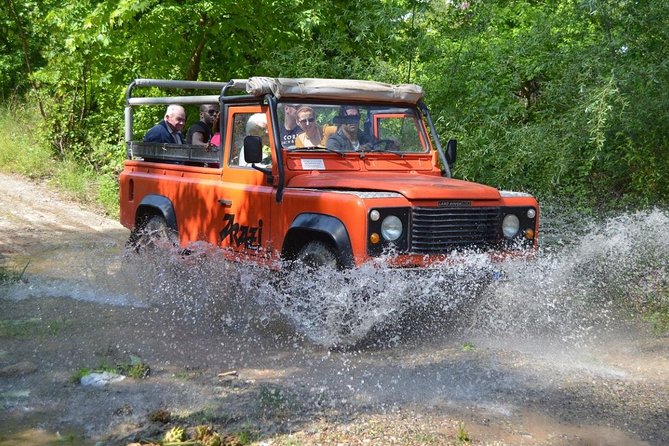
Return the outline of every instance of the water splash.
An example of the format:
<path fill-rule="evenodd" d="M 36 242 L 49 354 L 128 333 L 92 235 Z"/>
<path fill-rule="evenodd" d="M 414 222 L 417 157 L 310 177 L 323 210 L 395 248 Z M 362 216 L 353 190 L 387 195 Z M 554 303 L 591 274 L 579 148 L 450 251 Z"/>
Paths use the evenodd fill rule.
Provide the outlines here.
<path fill-rule="evenodd" d="M 567 344 L 591 341 L 599 332 L 619 323 L 621 309 L 647 307 L 669 296 L 669 216 L 660 209 L 617 216 L 600 223 L 590 222 L 580 233 L 564 231 L 544 246 L 535 260 L 492 264 L 486 255 L 478 253 L 461 253 L 446 264 L 419 270 L 389 268 L 380 261 L 342 272 L 325 268 L 316 272 L 300 267 L 281 273 L 250 264 L 229 262 L 221 250 L 205 243 L 193 243 L 187 256 L 181 250 L 168 250 L 143 256 L 105 247 L 103 255 L 93 252 L 86 268 L 65 277 L 48 277 L 33 274 L 26 284 L 15 284 L 8 294 L 16 299 L 34 296 L 62 296 L 111 304 L 160 307 L 167 309 L 174 318 L 231 330 L 276 330 L 280 335 L 301 336 L 318 345 L 329 347 L 344 346 L 381 339 L 384 345 L 394 345 L 414 329 L 425 333 L 449 327 L 462 333 L 477 333 L 493 337 L 502 335 L 529 338 L 540 335 Z M 502 269 L 504 281 L 490 284 L 491 270 Z M 544 220 L 545 226 L 560 223 Z M 65 258 L 56 261 L 66 264 Z"/>
<path fill-rule="evenodd" d="M 662 297 L 666 300 L 669 281 L 669 240 L 665 235 L 669 229 L 669 216 L 664 212 L 658 209 L 617 216 L 598 224 L 592 222 L 581 235 L 574 233 L 570 240 L 567 233 L 540 251 L 537 260 L 526 262 L 511 262 L 503 265 L 507 280 L 489 289 L 477 308 L 472 326 L 480 332 L 530 337 L 538 335 L 547 336 L 567 344 L 592 341 L 601 331 L 623 323 L 621 317 L 629 319 L 629 309 L 633 307 L 639 309 Z"/>

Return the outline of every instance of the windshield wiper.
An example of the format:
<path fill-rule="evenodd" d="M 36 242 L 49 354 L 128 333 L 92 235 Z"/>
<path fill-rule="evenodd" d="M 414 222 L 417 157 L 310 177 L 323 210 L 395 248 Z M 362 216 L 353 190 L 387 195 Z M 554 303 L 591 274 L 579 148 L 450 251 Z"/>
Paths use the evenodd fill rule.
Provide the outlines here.
<path fill-rule="evenodd" d="M 361 152 L 368 153 L 388 153 L 397 155 L 401 157 L 402 159 L 406 154 L 406 152 L 387 150 L 385 148 L 379 147 L 373 147 L 369 149 L 365 149 L 361 150 Z"/>
<path fill-rule="evenodd" d="M 296 147 L 284 149 L 286 152 L 303 151 L 325 151 L 339 154 L 340 156 L 345 157 L 345 152 L 325 147 L 326 146 L 311 146 L 307 147 Z"/>

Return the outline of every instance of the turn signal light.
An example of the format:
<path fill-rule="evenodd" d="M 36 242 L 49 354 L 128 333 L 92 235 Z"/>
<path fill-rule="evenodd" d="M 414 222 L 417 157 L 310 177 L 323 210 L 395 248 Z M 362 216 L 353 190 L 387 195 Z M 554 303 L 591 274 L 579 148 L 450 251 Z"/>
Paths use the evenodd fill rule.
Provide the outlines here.
<path fill-rule="evenodd" d="M 533 229 L 526 229 L 523 233 L 525 238 L 529 240 L 534 238 L 534 234 L 535 234 Z"/>
<path fill-rule="evenodd" d="M 372 233 L 370 236 L 370 241 L 372 244 L 376 244 L 380 241 L 380 237 L 379 234 L 375 233 Z"/>

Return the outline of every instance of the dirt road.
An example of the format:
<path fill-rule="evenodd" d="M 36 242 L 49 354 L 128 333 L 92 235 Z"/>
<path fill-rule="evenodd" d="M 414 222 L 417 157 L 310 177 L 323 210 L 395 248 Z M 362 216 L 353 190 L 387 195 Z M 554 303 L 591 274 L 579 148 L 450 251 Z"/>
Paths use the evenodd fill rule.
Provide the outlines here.
<path fill-rule="evenodd" d="M 53 191 L 20 179 L 0 174 L 0 258 L 8 271 L 25 271 L 20 282 L 0 287 L 0 445 L 25 445 L 50 443 L 122 445 L 158 437 L 171 426 L 209 424 L 237 444 L 294 445 L 337 444 L 420 445 L 471 444 L 510 445 L 669 445 L 669 337 L 652 334 L 647 328 L 607 309 L 606 316 L 590 318 L 593 308 L 574 306 L 548 313 L 551 322 L 535 321 L 532 331 L 508 328 L 528 324 L 528 318 L 479 322 L 482 329 L 414 320 L 413 329 L 398 326 L 382 343 L 341 352 L 322 347 L 273 307 L 272 292 L 266 285 L 268 272 L 242 265 L 228 265 L 212 248 L 199 245 L 191 257 L 166 252 L 154 257 L 141 257 L 123 252 L 128 232 L 117 223 L 60 198 Z M 102 387 L 83 386 L 74 379 L 86 369 L 100 369 L 127 362 L 136 357 L 151 367 L 148 378 L 128 378 Z M 149 419 L 159 408 L 172 414 L 169 424 Z M 382 292 L 398 292 L 400 285 L 387 278 Z M 543 284 L 531 283 L 527 296 L 546 296 L 535 289 Z"/>

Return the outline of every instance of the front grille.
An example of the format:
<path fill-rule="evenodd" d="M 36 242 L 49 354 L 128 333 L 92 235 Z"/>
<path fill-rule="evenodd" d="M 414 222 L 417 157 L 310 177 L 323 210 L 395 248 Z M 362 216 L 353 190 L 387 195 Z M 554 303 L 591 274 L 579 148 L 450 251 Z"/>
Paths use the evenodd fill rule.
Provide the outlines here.
<path fill-rule="evenodd" d="M 500 207 L 435 208 L 417 207 L 412 210 L 411 243 L 411 252 L 429 254 L 447 253 L 457 249 L 472 249 L 487 248 L 499 241 L 500 215 Z"/>

